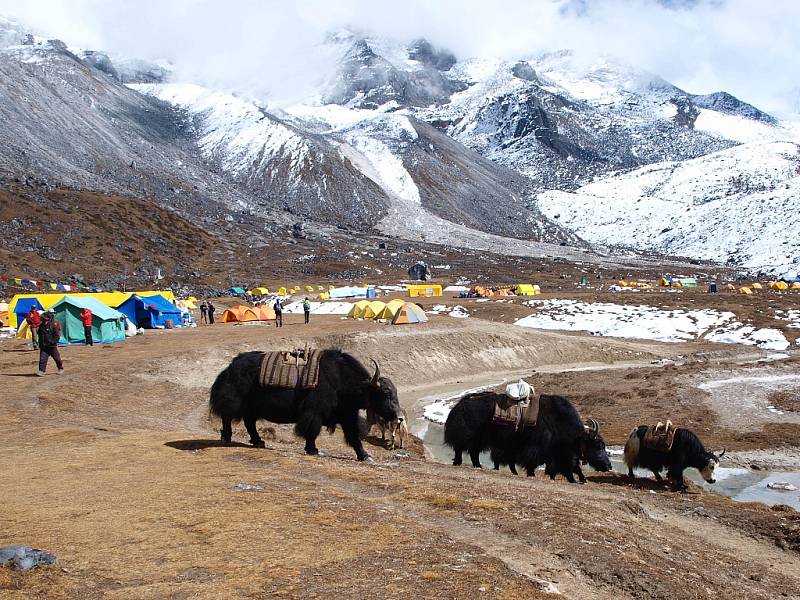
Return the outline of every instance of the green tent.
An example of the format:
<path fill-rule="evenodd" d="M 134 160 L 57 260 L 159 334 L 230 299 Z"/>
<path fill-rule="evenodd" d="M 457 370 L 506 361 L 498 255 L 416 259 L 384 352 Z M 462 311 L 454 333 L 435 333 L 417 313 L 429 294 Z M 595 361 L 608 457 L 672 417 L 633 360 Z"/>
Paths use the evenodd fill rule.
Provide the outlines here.
<path fill-rule="evenodd" d="M 79 315 L 85 307 L 92 311 L 92 335 L 95 343 L 109 343 L 125 340 L 125 314 L 108 307 L 92 297 L 80 297 L 66 296 L 51 308 L 55 313 L 55 318 L 62 324 L 62 335 L 59 344 L 83 343 L 85 339 L 83 323 Z"/>
<path fill-rule="evenodd" d="M 683 288 L 696 288 L 698 285 L 696 278 L 680 278 L 678 280 Z"/>

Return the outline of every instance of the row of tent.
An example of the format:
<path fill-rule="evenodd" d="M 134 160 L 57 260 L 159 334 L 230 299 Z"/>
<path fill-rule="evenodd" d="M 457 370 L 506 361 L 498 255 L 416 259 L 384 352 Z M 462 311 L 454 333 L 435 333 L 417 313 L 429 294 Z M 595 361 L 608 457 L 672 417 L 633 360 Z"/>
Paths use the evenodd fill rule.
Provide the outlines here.
<path fill-rule="evenodd" d="M 424 311 L 419 305 L 399 299 L 395 299 L 387 303 L 377 300 L 370 301 L 364 300 L 355 303 L 347 316 L 354 319 L 375 320 L 381 319 L 390 321 L 393 324 L 410 324 L 427 322 L 428 318 Z"/>
<path fill-rule="evenodd" d="M 21 298 L 15 297 L 9 307 L 9 317 L 14 314 L 15 324 L 8 326 L 17 327 L 19 338 L 30 338 L 30 333 L 25 317 L 32 308 L 39 310 L 52 310 L 62 327 L 61 344 L 80 343 L 84 341 L 84 328 L 80 313 L 87 307 L 92 313 L 92 333 L 94 341 L 98 343 L 110 343 L 123 340 L 128 335 L 134 335 L 137 328 L 151 328 L 183 327 L 183 310 L 158 293 L 154 292 L 147 296 L 142 296 L 137 293 L 114 295 L 118 293 L 106 293 L 100 297 L 109 302 L 122 301 L 114 307 L 109 306 L 96 297 L 100 294 L 36 294 Z"/>
<path fill-rule="evenodd" d="M 727 289 L 730 291 L 735 291 L 739 294 L 744 295 L 752 295 L 753 290 L 762 290 L 764 286 L 756 282 L 748 286 L 744 286 L 737 288 L 732 284 L 727 284 Z M 793 282 L 791 285 L 783 281 L 777 281 L 768 283 L 769 288 L 780 291 L 789 290 L 800 290 L 800 281 Z"/>

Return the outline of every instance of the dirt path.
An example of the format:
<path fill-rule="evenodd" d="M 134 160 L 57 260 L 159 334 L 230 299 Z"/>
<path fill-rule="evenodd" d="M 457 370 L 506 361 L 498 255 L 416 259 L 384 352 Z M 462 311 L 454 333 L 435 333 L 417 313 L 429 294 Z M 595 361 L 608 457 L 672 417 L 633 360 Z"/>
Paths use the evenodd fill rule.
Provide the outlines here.
<path fill-rule="evenodd" d="M 800 518 L 796 512 L 742 504 L 696 489 L 682 496 L 643 480 L 632 485 L 619 476 L 593 476 L 585 487 L 425 462 L 418 440 L 405 454 L 383 448 L 374 436 L 366 441 L 377 465 L 359 464 L 338 434 L 319 440 L 326 457 L 308 458 L 289 427 L 261 424 L 268 449 L 218 446 L 215 423 L 207 418 L 208 385 L 237 351 L 305 344 L 339 345 L 365 359 L 375 357 L 397 384 L 408 407 L 424 395 L 483 379 L 537 371 L 538 386 L 572 392 L 581 410 L 601 414 L 610 436 L 627 427 L 627 416 L 650 411 L 637 395 L 608 394 L 613 403 L 603 405 L 603 388 L 622 381 L 632 389 L 648 389 L 646 383 L 682 380 L 703 366 L 630 366 L 700 353 L 720 361 L 736 360 L 736 349 L 701 344 L 669 345 L 530 331 L 503 324 L 440 317 L 419 328 L 399 329 L 333 317 L 317 320 L 312 330 L 295 323 L 281 330 L 260 326 L 223 326 L 184 332 L 153 332 L 116 346 L 65 349 L 66 375 L 31 378 L 33 356 L 17 340 L 0 342 L 0 472 L 0 545 L 23 543 L 55 552 L 60 567 L 21 573 L 0 567 L 0 596 L 14 598 L 267 598 L 553 598 L 756 598 L 797 597 L 800 581 Z M 557 373 L 558 367 L 613 366 L 615 361 L 626 368 Z M 671 398 L 649 397 L 654 406 Z M 234 439 L 247 439 L 239 428 Z"/>

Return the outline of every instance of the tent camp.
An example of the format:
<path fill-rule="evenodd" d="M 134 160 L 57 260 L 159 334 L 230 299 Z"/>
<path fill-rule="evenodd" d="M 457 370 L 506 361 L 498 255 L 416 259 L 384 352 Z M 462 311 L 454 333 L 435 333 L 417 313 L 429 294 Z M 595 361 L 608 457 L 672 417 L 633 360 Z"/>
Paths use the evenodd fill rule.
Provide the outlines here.
<path fill-rule="evenodd" d="M 12 299 L 9 308 L 9 326 L 18 328 L 20 324 L 17 320 L 16 313 L 16 305 L 22 300 L 34 298 L 38 301 L 43 309 L 47 309 L 52 307 L 58 302 L 68 295 L 73 298 L 92 298 L 109 307 L 113 307 L 118 305 L 125 301 L 132 293 L 142 297 L 148 297 L 158 294 L 170 301 L 174 301 L 175 297 L 173 292 L 169 290 L 162 291 L 111 292 L 85 293 L 47 293 L 17 294 Z"/>
<path fill-rule="evenodd" d="M 363 313 L 362 318 L 367 319 L 373 319 L 380 318 L 380 316 L 386 308 L 387 306 L 385 303 L 379 300 L 375 300 L 370 302 L 364 309 Z"/>
<path fill-rule="evenodd" d="M 223 323 L 230 323 L 256 321 L 260 320 L 259 315 L 250 307 L 242 305 L 237 305 L 225 310 L 222 314 L 220 321 Z"/>
<path fill-rule="evenodd" d="M 275 312 L 273 308 L 267 305 L 260 305 L 252 309 L 255 313 L 260 321 L 266 321 L 275 320 L 276 316 Z"/>
<path fill-rule="evenodd" d="M 364 318 L 363 316 L 365 309 L 369 306 L 370 302 L 365 300 L 361 300 L 353 304 L 352 308 L 348 314 L 348 317 L 353 318 Z"/>
<path fill-rule="evenodd" d="M 442 286 L 437 284 L 428 284 L 426 285 L 408 285 L 407 287 L 408 295 L 412 297 L 427 297 L 442 296 Z"/>
<path fill-rule="evenodd" d="M 143 298 L 134 294 L 115 309 L 124 314 L 132 324 L 139 328 L 151 329 L 167 327 L 170 320 L 173 327 L 183 327 L 182 313 L 179 308 L 159 295 Z"/>
<path fill-rule="evenodd" d="M 400 307 L 392 320 L 392 324 L 409 324 L 427 322 L 428 320 L 424 310 L 417 305 L 409 302 L 406 302 Z"/>
<path fill-rule="evenodd" d="M 125 340 L 125 314 L 110 308 L 94 298 L 86 297 L 65 296 L 52 307 L 56 319 L 61 322 L 62 328 L 61 344 L 83 343 L 85 339 L 83 322 L 79 315 L 86 307 L 92 311 L 92 335 L 94 343 L 110 343 Z"/>

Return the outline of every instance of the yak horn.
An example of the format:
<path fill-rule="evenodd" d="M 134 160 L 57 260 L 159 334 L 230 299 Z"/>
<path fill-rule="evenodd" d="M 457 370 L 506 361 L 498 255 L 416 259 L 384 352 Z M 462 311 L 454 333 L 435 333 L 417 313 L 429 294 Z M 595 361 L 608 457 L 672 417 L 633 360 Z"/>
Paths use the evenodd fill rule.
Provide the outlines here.
<path fill-rule="evenodd" d="M 375 372 L 373 377 L 371 381 L 371 385 L 374 387 L 378 387 L 378 384 L 380 376 L 380 369 L 377 362 L 373 359 L 371 359 L 375 366 Z"/>
<path fill-rule="evenodd" d="M 718 455 L 718 459 L 720 459 L 724 456 L 726 452 L 726 448 L 723 448 L 722 452 Z"/>
<path fill-rule="evenodd" d="M 593 418 L 590 418 L 587 423 L 589 424 L 585 426 L 590 432 L 594 434 L 598 434 L 599 433 L 599 429 L 600 427 L 598 421 Z"/>

